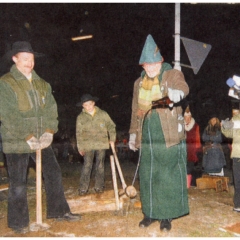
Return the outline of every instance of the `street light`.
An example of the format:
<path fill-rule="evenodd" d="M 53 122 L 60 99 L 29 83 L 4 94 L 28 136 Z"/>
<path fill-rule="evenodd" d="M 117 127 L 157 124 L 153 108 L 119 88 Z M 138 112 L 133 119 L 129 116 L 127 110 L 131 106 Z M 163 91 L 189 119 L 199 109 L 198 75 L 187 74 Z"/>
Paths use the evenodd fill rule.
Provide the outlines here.
<path fill-rule="evenodd" d="M 81 40 L 88 39 L 93 37 L 93 35 L 85 35 L 87 36 L 82 36 L 74 37 L 73 36 L 72 41 L 76 41 Z"/>

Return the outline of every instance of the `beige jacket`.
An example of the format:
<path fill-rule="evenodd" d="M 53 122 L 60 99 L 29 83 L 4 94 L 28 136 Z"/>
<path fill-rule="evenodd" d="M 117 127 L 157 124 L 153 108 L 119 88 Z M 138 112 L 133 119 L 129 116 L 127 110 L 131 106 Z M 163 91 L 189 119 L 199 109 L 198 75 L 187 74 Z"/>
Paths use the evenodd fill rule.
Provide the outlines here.
<path fill-rule="evenodd" d="M 240 114 L 238 114 L 230 120 L 234 122 L 234 127 L 230 129 L 225 129 L 222 127 L 221 126 L 221 130 L 224 136 L 232 139 L 232 145 L 231 158 L 240 158 Z"/>

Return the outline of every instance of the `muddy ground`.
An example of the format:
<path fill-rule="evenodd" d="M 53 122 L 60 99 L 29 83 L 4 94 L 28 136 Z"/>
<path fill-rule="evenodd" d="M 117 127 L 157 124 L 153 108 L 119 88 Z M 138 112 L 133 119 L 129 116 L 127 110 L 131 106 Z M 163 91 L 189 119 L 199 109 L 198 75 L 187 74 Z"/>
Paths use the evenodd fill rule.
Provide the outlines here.
<path fill-rule="evenodd" d="M 230 177 L 229 191 L 216 192 L 215 189 L 209 189 L 201 190 L 194 186 L 188 190 L 189 198 L 190 213 L 186 216 L 176 219 L 172 221 L 172 229 L 169 233 L 160 231 L 158 222 L 153 223 L 149 228 L 142 229 L 137 226 L 143 217 L 139 203 L 139 186 L 137 177 L 134 186 L 138 192 L 136 197 L 128 201 L 128 207 L 118 211 L 114 210 L 108 211 L 88 212 L 82 213 L 82 219 L 77 222 L 58 221 L 53 219 L 46 219 L 45 208 L 45 193 L 43 185 L 43 223 L 48 224 L 49 228 L 45 230 L 31 231 L 25 234 L 15 234 L 11 229 L 7 227 L 7 190 L 1 192 L 0 211 L 0 236 L 3 237 L 232 237 L 237 235 L 235 234 L 219 230 L 225 226 L 240 222 L 240 213 L 233 212 L 233 203 L 232 199 L 233 193 L 231 170 L 225 168 L 225 175 Z M 78 193 L 78 188 L 81 166 L 82 168 L 82 160 L 73 160 L 72 164 L 65 160 L 59 162 L 62 169 L 63 181 L 66 198 L 71 199 L 74 197 L 79 198 Z M 28 196 L 30 216 L 30 226 L 36 222 L 36 191 L 35 172 L 31 167 L 28 177 Z M 132 155 L 119 158 L 126 184 L 131 186 L 137 164 L 137 154 Z M 106 191 L 113 190 L 113 184 L 109 156 L 107 156 L 105 166 L 106 171 L 105 174 Z M 1 168 L 1 184 L 7 183 L 7 178 L 5 170 Z M 94 178 L 94 171 L 91 180 L 90 192 L 92 191 Z M 118 186 L 121 190 L 121 183 L 118 177 Z"/>

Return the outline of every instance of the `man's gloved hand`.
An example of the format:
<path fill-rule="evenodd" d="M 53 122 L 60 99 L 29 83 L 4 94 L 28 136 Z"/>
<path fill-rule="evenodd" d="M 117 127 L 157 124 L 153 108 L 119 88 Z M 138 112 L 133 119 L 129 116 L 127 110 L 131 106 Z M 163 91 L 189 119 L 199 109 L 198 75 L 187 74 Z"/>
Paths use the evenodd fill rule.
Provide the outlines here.
<path fill-rule="evenodd" d="M 52 143 L 53 139 L 53 134 L 51 133 L 46 132 L 44 133 L 43 133 L 39 140 L 40 140 L 41 149 L 47 148 Z"/>
<path fill-rule="evenodd" d="M 182 98 L 183 100 L 184 95 L 183 91 L 170 88 L 168 88 L 168 95 L 169 99 L 175 103 L 179 102 Z"/>
<path fill-rule="evenodd" d="M 134 151 L 134 152 L 138 150 L 135 146 L 136 140 L 136 135 L 137 134 L 133 133 L 131 134 L 130 135 L 129 141 L 128 145 L 129 143 L 129 148 Z"/>
<path fill-rule="evenodd" d="M 230 122 L 228 117 L 227 119 L 221 121 L 221 124 L 224 129 L 232 129 L 234 125 L 234 124 L 231 120 Z"/>
<path fill-rule="evenodd" d="M 31 150 L 35 150 L 40 149 L 40 144 L 39 140 L 35 137 L 34 136 L 30 138 L 27 142 L 30 147 Z"/>

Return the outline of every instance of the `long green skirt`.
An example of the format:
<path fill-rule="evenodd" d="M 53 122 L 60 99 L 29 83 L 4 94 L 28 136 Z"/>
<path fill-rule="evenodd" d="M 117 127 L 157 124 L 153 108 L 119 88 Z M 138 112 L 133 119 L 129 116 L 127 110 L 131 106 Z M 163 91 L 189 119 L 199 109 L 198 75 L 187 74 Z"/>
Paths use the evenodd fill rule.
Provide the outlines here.
<path fill-rule="evenodd" d="M 182 141 L 178 144 L 169 148 L 166 148 L 164 137 L 158 113 L 154 110 L 146 117 L 143 126 L 143 133 L 142 138 L 140 163 L 139 167 L 140 189 L 140 195 L 143 213 L 148 217 L 155 219 L 170 219 L 179 217 L 189 213 L 188 198 L 187 185 L 186 180 L 187 176 L 186 167 L 186 142 Z"/>

